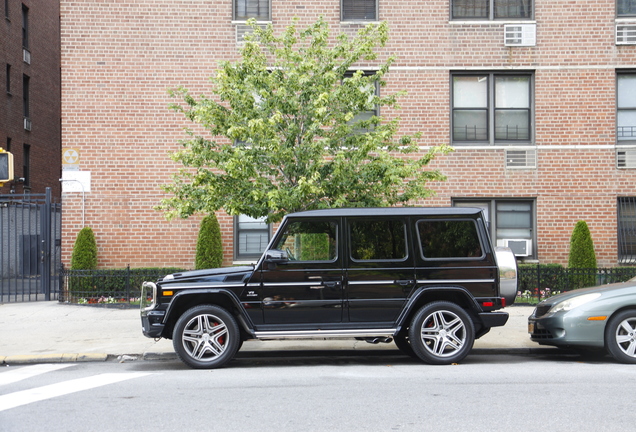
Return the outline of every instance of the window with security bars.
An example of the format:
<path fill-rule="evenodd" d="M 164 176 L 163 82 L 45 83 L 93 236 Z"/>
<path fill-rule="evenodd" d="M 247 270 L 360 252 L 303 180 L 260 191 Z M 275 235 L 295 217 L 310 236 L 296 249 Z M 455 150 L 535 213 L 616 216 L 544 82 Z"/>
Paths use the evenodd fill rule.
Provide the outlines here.
<path fill-rule="evenodd" d="M 480 19 L 484 20 L 503 19 L 533 19 L 533 0 L 451 0 L 452 19 L 458 20 L 465 19 Z"/>
<path fill-rule="evenodd" d="M 533 114 L 531 102 L 532 74 L 496 74 L 492 73 L 466 74 L 452 74 L 452 139 L 454 143 L 493 144 L 518 143 L 523 142 L 528 143 L 532 140 L 531 131 L 532 118 Z"/>
<path fill-rule="evenodd" d="M 255 18 L 258 21 L 271 21 L 270 12 L 270 0 L 234 0 L 234 15 L 233 19 L 236 21 L 245 21 L 251 18 Z"/>
<path fill-rule="evenodd" d="M 636 142 L 636 72 L 634 73 L 621 73 L 617 74 L 617 87 L 616 91 L 617 97 L 617 117 L 616 115 L 617 127 L 616 136 L 619 144 L 632 143 Z"/>
<path fill-rule="evenodd" d="M 616 13 L 618 17 L 625 17 L 636 16 L 636 0 L 616 0 Z"/>
<path fill-rule="evenodd" d="M 636 264 L 636 197 L 622 197 L 618 199 L 618 259 L 621 264 Z"/>
<path fill-rule="evenodd" d="M 341 21 L 376 21 L 378 18 L 378 0 L 341 0 Z"/>

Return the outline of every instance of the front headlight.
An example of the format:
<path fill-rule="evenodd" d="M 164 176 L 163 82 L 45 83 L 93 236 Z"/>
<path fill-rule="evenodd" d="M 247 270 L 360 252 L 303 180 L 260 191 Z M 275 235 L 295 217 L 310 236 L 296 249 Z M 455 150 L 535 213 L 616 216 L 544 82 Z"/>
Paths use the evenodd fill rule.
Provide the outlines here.
<path fill-rule="evenodd" d="M 596 299 L 602 295 L 599 293 L 590 293 L 571 298 L 558 303 L 552 307 L 549 313 L 555 313 L 561 311 L 569 311 L 575 308 L 592 301 Z"/>

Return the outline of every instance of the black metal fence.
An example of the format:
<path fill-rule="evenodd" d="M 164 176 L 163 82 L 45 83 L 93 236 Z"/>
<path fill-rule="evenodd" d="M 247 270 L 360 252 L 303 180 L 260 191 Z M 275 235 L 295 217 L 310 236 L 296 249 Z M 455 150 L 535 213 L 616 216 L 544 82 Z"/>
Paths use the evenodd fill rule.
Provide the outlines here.
<path fill-rule="evenodd" d="M 543 299 L 563 292 L 586 287 L 626 281 L 636 276 L 636 267 L 594 268 L 565 268 L 559 265 L 520 265 L 519 270 L 519 282 L 517 303 L 529 302 L 534 303 Z"/>
<path fill-rule="evenodd" d="M 140 268 L 132 269 L 128 266 L 124 269 L 98 270 L 71 270 L 63 269 L 61 273 L 63 290 L 60 294 L 59 301 L 70 303 L 98 305 L 113 305 L 134 306 L 139 305 L 139 300 L 141 284 L 145 281 L 154 281 L 168 274 L 184 271 L 178 268 Z"/>
<path fill-rule="evenodd" d="M 59 298 L 60 302 L 97 305 L 128 305 L 135 306 L 139 304 L 140 287 L 143 281 L 154 281 L 168 274 L 184 271 L 178 268 L 150 268 L 132 269 L 128 267 L 124 269 L 106 270 L 62 270 L 60 283 L 63 287 Z M 586 269 L 570 269 L 557 265 L 520 265 L 519 270 L 519 285 L 516 303 L 536 303 L 541 300 L 559 293 L 585 287 L 626 281 L 636 276 L 636 267 L 626 267 Z"/>

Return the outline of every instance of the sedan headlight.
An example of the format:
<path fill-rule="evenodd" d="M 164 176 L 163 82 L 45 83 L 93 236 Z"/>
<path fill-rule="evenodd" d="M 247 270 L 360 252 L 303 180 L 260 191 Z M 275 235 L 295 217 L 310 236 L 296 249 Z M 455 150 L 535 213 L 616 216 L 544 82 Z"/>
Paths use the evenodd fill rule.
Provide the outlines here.
<path fill-rule="evenodd" d="M 550 309 L 549 313 L 555 313 L 561 311 L 569 311 L 575 308 L 592 301 L 596 299 L 602 295 L 599 293 L 590 293 L 567 299 L 558 303 Z"/>

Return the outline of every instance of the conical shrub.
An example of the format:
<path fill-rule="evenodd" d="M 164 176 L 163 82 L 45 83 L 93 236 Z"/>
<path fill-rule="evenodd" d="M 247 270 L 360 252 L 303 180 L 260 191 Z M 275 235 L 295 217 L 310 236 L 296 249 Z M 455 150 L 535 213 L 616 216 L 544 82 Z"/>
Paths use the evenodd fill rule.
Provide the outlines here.
<path fill-rule="evenodd" d="M 570 241 L 570 248 L 568 264 L 568 270 L 570 277 L 570 288 L 572 289 L 596 285 L 596 273 L 597 263 L 595 254 L 593 241 L 587 223 L 581 219 L 575 226 Z"/>
<path fill-rule="evenodd" d="M 195 267 L 197 269 L 216 268 L 222 266 L 223 255 L 220 226 L 214 213 L 203 218 L 201 222 L 196 248 Z"/>

